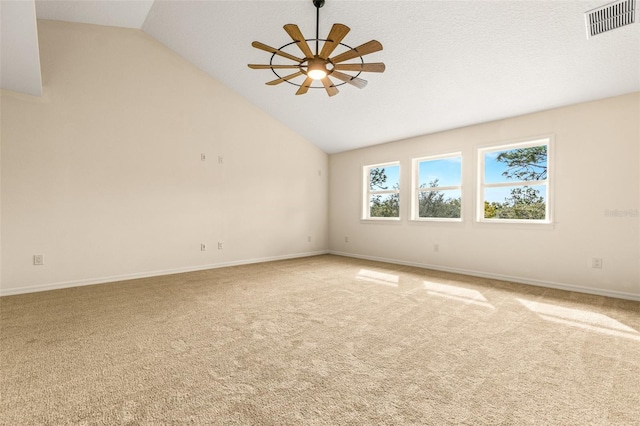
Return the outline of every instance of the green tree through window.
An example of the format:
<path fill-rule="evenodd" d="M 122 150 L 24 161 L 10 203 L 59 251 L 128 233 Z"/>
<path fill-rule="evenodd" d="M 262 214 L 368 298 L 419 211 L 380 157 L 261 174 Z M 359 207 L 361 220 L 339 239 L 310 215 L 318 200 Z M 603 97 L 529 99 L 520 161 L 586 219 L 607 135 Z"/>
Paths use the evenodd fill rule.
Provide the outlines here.
<path fill-rule="evenodd" d="M 459 151 L 458 152 L 413 159 L 413 183 L 412 216 L 414 220 L 461 220 L 462 192 L 462 155 Z"/>
<path fill-rule="evenodd" d="M 397 164 L 387 164 L 378 166 L 366 166 L 364 170 L 367 181 L 367 192 L 365 195 L 365 202 L 368 209 L 364 214 L 364 218 L 368 218 L 372 219 L 379 218 L 399 218 L 399 178 L 400 166 Z"/>
<path fill-rule="evenodd" d="M 493 187 L 485 186 L 484 218 L 491 219 L 546 220 L 547 204 L 546 195 L 548 172 L 548 144 L 540 145 L 500 151 L 492 163 L 490 154 L 485 154 L 485 176 L 489 184 L 494 183 Z M 503 197 L 503 201 L 487 200 L 487 196 L 493 193 L 500 193 L 499 188 L 509 189 L 509 194 Z M 501 170 L 501 178 L 491 177 L 489 167 L 493 167 L 497 170 Z"/>
<path fill-rule="evenodd" d="M 420 188 L 430 188 L 433 190 L 427 191 L 420 191 L 418 201 L 419 213 L 419 217 L 440 218 L 460 218 L 461 212 L 461 197 L 454 198 L 446 197 L 444 192 L 432 189 L 439 186 L 439 179 L 435 179 L 427 184 L 420 185 Z"/>

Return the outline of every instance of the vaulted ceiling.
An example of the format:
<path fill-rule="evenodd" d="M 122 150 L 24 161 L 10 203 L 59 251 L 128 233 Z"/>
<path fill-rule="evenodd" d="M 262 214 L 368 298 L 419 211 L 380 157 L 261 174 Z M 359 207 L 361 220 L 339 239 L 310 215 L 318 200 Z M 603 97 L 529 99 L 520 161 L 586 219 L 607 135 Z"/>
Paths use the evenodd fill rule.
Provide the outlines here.
<path fill-rule="evenodd" d="M 607 0 L 487 1 L 396 1 L 327 0 L 320 13 L 320 38 L 326 37 L 333 23 L 343 23 L 352 29 L 342 42 L 353 47 L 376 38 L 385 49 L 364 57 L 369 62 L 385 62 L 385 73 L 362 73 L 368 84 L 363 90 L 344 84 L 337 96 L 329 98 L 324 89 L 310 90 L 306 95 L 295 96 L 297 88 L 287 83 L 269 87 L 265 83 L 276 78 L 270 70 L 251 70 L 247 63 L 268 63 L 271 54 L 251 47 L 254 39 L 277 48 L 292 41 L 282 27 L 289 22 L 297 24 L 306 38 L 315 38 L 315 9 L 311 0 L 269 1 L 265 0 L 139 1 L 98 0 L 94 1 L 2 1 L 2 88 L 38 95 L 42 89 L 39 68 L 36 19 L 52 19 L 133 28 L 144 31 L 328 153 L 332 153 L 612 96 L 640 91 L 640 25 L 636 23 L 587 39 L 584 12 L 604 4 Z"/>

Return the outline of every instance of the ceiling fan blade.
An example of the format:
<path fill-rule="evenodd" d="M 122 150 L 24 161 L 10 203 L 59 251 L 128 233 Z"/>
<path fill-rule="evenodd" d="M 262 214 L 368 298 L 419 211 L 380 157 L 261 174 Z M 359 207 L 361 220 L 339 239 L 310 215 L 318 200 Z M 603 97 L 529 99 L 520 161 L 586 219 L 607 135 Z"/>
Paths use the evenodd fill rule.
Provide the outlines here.
<path fill-rule="evenodd" d="M 300 71 L 299 72 L 292 74 L 286 76 L 272 81 L 265 83 L 268 85 L 276 85 L 285 81 L 287 81 L 294 78 L 304 74 Z"/>
<path fill-rule="evenodd" d="M 285 30 L 297 45 L 304 54 L 306 58 L 313 58 L 314 56 L 305 39 L 297 25 L 293 24 L 286 24 L 284 27 Z"/>
<path fill-rule="evenodd" d="M 291 55 L 257 41 L 254 41 L 252 44 L 253 47 L 266 51 L 297 62 L 302 62 L 305 60 L 292 55 Z"/>
<path fill-rule="evenodd" d="M 367 81 L 363 79 L 357 77 L 353 77 L 349 75 L 342 73 L 338 71 L 334 70 L 331 74 L 331 76 L 335 77 L 349 84 L 359 88 L 361 89 L 365 87 L 367 85 Z"/>
<path fill-rule="evenodd" d="M 332 27 L 328 36 L 327 35 L 327 40 L 324 44 L 322 49 L 319 55 L 320 58 L 327 60 L 331 54 L 350 30 L 350 28 L 343 24 L 335 23 Z"/>
<path fill-rule="evenodd" d="M 306 93 L 313 82 L 313 79 L 309 77 L 307 77 L 296 93 L 296 95 L 301 95 Z"/>
<path fill-rule="evenodd" d="M 252 64 L 248 64 L 249 68 L 256 69 L 298 69 L 301 67 L 298 65 L 282 65 Z"/>
<path fill-rule="evenodd" d="M 381 43 L 375 40 L 370 41 L 338 55 L 330 59 L 334 64 L 365 55 L 379 51 L 383 49 Z"/>
<path fill-rule="evenodd" d="M 339 91 L 328 77 L 325 77 L 321 79 L 321 80 L 327 92 L 327 93 L 330 97 L 338 94 L 340 92 Z"/>
<path fill-rule="evenodd" d="M 334 69 L 338 70 L 353 71 L 376 72 L 381 73 L 385 71 L 385 67 L 384 63 L 367 63 L 365 64 L 359 63 L 355 64 L 335 64 Z"/>

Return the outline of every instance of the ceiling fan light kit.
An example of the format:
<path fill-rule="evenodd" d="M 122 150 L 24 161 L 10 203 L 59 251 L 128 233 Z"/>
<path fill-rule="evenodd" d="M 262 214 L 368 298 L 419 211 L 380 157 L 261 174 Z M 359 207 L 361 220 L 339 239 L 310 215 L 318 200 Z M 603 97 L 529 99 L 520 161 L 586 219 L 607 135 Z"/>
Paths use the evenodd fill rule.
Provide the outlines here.
<path fill-rule="evenodd" d="M 278 78 L 265 84 L 270 85 L 275 85 L 285 82 L 299 87 L 295 95 L 301 95 L 307 93 L 309 89 L 324 89 L 330 97 L 339 93 L 338 86 L 348 84 L 360 88 L 364 88 L 368 82 L 358 76 L 363 72 L 373 72 L 382 73 L 385 69 L 384 63 L 365 63 L 362 57 L 383 49 L 382 44 L 375 39 L 354 48 L 341 42 L 351 29 L 345 25 L 337 23 L 333 25 L 326 39 L 319 39 L 319 11 L 326 1 L 322 0 L 311 0 L 316 8 L 316 33 L 315 38 L 305 39 L 297 25 L 293 24 L 288 24 L 283 27 L 293 41 L 284 45 L 277 49 L 256 41 L 252 43 L 252 47 L 271 53 L 269 64 L 248 64 L 251 69 L 270 69 Z M 282 50 L 295 43 L 302 53 L 303 57 L 297 56 Z M 273 62 L 276 57 L 282 58 L 295 63 L 285 64 L 277 64 Z M 297 70 L 292 74 L 281 76 L 277 70 Z M 332 58 L 331 54 L 341 46 L 345 50 Z M 305 77 L 301 84 L 291 81 L 299 77 Z M 311 49 L 308 42 L 315 42 L 315 54 Z M 317 81 L 322 82 L 321 86 L 312 86 Z M 320 40 L 324 42 L 322 49 L 319 48 Z M 337 79 L 341 82 L 337 84 L 330 77 Z M 356 75 L 349 74 L 341 71 L 347 71 Z M 350 60 L 357 62 L 343 63 Z"/>

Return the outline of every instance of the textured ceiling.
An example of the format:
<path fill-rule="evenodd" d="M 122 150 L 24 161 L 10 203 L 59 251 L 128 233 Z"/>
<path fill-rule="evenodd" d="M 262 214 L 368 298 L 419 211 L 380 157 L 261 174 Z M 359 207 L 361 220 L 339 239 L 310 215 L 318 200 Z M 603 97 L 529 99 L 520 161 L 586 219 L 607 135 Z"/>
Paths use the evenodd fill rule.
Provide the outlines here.
<path fill-rule="evenodd" d="M 140 28 L 251 102 L 327 152 L 331 153 L 533 112 L 569 104 L 640 91 L 640 27 L 637 23 L 587 40 L 583 13 L 607 2 L 599 0 L 495 1 L 365 1 L 327 0 L 320 13 L 320 38 L 325 37 L 333 23 L 343 23 L 352 29 L 342 42 L 353 47 L 375 38 L 383 44 L 384 50 L 364 57 L 369 62 L 384 62 L 387 68 L 384 74 L 362 73 L 370 83 L 362 90 L 346 85 L 340 87 L 340 95 L 329 98 L 323 89 L 315 89 L 302 96 L 295 96 L 296 87 L 286 83 L 274 87 L 263 84 L 275 78 L 270 70 L 250 70 L 247 63 L 267 63 L 271 55 L 251 47 L 251 42 L 257 40 L 276 48 L 292 41 L 282 28 L 287 23 L 296 23 L 307 38 L 315 37 L 315 8 L 310 0 L 280 1 L 110 1 L 37 1 L 37 18 L 54 19 Z"/>

